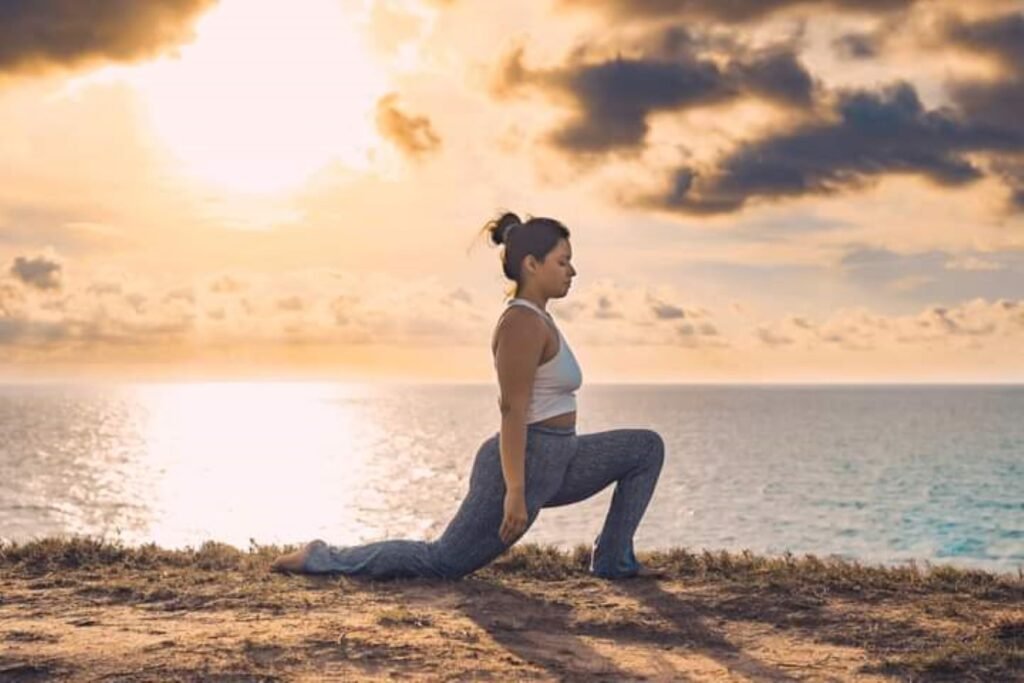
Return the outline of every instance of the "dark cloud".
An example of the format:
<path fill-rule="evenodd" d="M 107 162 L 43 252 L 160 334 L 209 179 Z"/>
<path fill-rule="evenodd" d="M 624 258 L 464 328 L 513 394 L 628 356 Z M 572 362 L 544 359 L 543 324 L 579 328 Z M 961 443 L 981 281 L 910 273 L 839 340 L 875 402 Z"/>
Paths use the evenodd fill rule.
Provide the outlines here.
<path fill-rule="evenodd" d="M 72 66 L 93 61 L 132 61 L 154 56 L 174 45 L 190 41 L 193 37 L 192 21 L 215 1 L 210 0 L 95 0 L 90 2 L 71 0 L 3 0 L 0 4 L 0 72 L 34 72 L 57 66 Z"/>
<path fill-rule="evenodd" d="M 388 138 L 402 151 L 409 156 L 418 157 L 437 150 L 441 145 L 441 139 L 433 129 L 430 119 L 424 116 L 415 116 L 404 113 L 396 107 L 397 94 L 391 93 L 381 98 L 377 103 L 376 118 L 377 127 L 381 134 Z"/>
<path fill-rule="evenodd" d="M 681 168 L 676 171 L 669 191 L 662 196 L 638 198 L 637 204 L 686 213 L 705 214 L 728 212 L 742 208 L 749 200 L 832 193 L 859 186 L 885 173 L 914 173 L 946 186 L 964 185 L 984 174 L 966 155 L 971 152 L 1018 151 L 1024 149 L 1024 134 L 979 122 L 968 121 L 945 109 L 925 110 L 911 84 L 900 83 L 876 92 L 858 90 L 839 93 L 835 109 L 835 120 L 809 122 L 785 133 L 744 144 L 709 169 Z"/>
<path fill-rule="evenodd" d="M 701 19 L 732 23 L 740 23 L 763 18 L 771 14 L 784 9 L 803 7 L 819 11 L 826 9 L 866 13 L 903 10 L 913 4 L 915 0 L 559 0 L 562 6 L 602 10 L 618 19 Z"/>
<path fill-rule="evenodd" d="M 1002 68 L 1002 77 L 996 80 L 974 81 L 957 81 L 949 85 L 951 96 L 962 111 L 973 120 L 1005 128 L 1024 137 L 1024 14 L 1011 13 L 968 23 L 959 19 L 951 20 L 946 26 L 946 37 L 959 47 L 993 58 Z M 1014 211 L 1024 210 L 1024 156 L 1018 154 L 996 158 L 992 166 L 995 173 L 1002 177 L 1011 191 L 1010 204 Z"/>
<path fill-rule="evenodd" d="M 654 113 L 712 105 L 744 97 L 754 96 L 786 105 L 802 108 L 811 105 L 814 86 L 811 76 L 788 47 L 776 47 L 741 55 L 722 64 L 694 52 L 696 44 L 682 29 L 674 28 L 671 32 L 658 34 L 644 57 L 617 57 L 600 61 L 572 61 L 563 67 L 549 70 L 532 70 L 523 65 L 523 50 L 516 50 L 508 56 L 501 67 L 495 89 L 498 94 L 505 94 L 522 87 L 538 88 L 556 99 L 569 99 L 579 112 L 574 118 L 550 136 L 550 141 L 557 147 L 574 154 L 588 154 L 635 149 L 642 145 L 648 129 L 647 118 Z"/>
<path fill-rule="evenodd" d="M 1010 191 L 1009 202 L 1009 208 L 1011 212 L 1024 212 L 1024 156 L 1019 156 L 1015 159 L 1006 161 L 996 161 L 993 165 L 993 170 L 1000 175 Z"/>
<path fill-rule="evenodd" d="M 836 38 L 831 44 L 839 55 L 848 59 L 867 59 L 877 57 L 880 51 L 879 37 L 873 34 L 861 33 L 851 33 Z"/>
<path fill-rule="evenodd" d="M 974 51 L 991 55 L 999 60 L 1011 70 L 1018 73 L 1024 66 L 1024 14 L 1016 12 L 990 17 L 972 22 L 957 18 L 950 19 L 946 26 L 946 32 L 949 38 L 957 43 Z"/>
<path fill-rule="evenodd" d="M 993 58 L 1003 67 L 1004 75 L 1001 79 L 977 82 L 971 81 L 960 81 L 950 84 L 949 88 L 954 101 L 971 119 L 1005 127 L 1024 132 L 1024 76 L 1024 15 L 1013 14 L 972 23 L 951 23 L 947 29 L 949 39 L 964 48 Z"/>
<path fill-rule="evenodd" d="M 58 262 L 43 256 L 32 258 L 27 258 L 19 256 L 14 261 L 9 270 L 10 274 L 25 284 L 41 290 L 59 289 L 61 285 L 61 279 L 62 265 Z"/>

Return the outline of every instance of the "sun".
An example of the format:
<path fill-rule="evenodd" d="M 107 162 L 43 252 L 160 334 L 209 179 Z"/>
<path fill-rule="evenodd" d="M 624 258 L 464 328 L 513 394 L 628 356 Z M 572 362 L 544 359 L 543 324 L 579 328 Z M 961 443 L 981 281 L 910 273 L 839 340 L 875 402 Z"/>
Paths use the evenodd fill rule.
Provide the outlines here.
<path fill-rule="evenodd" d="M 369 153 L 378 140 L 373 121 L 374 104 L 387 90 L 387 82 L 354 17 L 337 0 L 304 0 L 294 3 L 271 0 L 224 0 L 196 23 L 196 40 L 179 48 L 177 54 L 145 65 L 133 80 L 141 93 L 155 133 L 188 175 L 215 186 L 245 193 L 272 194 L 299 188 L 314 172 L 335 161 L 353 170 L 369 167 Z"/>

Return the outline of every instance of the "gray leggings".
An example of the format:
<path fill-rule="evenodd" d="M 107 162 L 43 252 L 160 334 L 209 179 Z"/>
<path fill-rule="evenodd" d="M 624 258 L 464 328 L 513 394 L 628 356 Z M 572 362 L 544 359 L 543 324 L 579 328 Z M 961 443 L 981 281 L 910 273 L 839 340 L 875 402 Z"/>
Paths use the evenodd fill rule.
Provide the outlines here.
<path fill-rule="evenodd" d="M 527 427 L 525 458 L 525 483 L 528 530 L 542 508 L 566 505 L 587 499 L 616 482 L 616 487 L 603 528 L 592 545 L 590 573 L 607 578 L 622 578 L 636 573 L 639 567 L 633 548 L 633 537 L 653 493 L 664 459 L 664 442 L 657 432 L 647 429 L 621 429 L 578 435 L 573 428 L 553 428 L 534 424 Z M 496 433 L 481 444 L 472 467 L 468 493 L 442 535 L 434 541 L 390 539 L 356 546 L 334 547 L 319 539 L 310 543 L 304 573 L 338 573 L 376 578 L 421 577 L 457 579 L 487 565 L 510 547 L 498 537 L 504 514 L 505 484 L 500 461 L 500 433 Z"/>

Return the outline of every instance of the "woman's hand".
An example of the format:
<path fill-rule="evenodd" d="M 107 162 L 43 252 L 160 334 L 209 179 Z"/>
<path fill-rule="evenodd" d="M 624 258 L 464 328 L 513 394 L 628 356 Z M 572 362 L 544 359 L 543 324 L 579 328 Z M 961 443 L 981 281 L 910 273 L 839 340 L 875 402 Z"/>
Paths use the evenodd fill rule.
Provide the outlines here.
<path fill-rule="evenodd" d="M 524 491 L 507 490 L 504 500 L 504 518 L 499 533 L 502 542 L 509 545 L 524 532 L 527 524 L 527 509 Z"/>

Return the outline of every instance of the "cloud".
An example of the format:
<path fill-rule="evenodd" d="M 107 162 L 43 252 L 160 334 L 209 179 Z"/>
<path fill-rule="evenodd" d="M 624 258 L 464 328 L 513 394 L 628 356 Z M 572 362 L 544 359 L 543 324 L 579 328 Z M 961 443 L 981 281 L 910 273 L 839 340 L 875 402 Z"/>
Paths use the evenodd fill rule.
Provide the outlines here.
<path fill-rule="evenodd" d="M 776 46 L 735 56 L 721 64 L 712 58 L 699 55 L 695 50 L 700 42 L 681 29 L 673 28 L 670 32 L 657 34 L 644 49 L 646 57 L 617 57 L 595 61 L 571 61 L 564 66 L 552 69 L 531 69 L 523 64 L 523 49 L 518 49 L 507 55 L 498 72 L 494 92 L 500 96 L 508 96 L 517 90 L 528 87 L 536 88 L 556 99 L 569 99 L 577 110 L 573 118 L 547 137 L 555 147 L 571 154 L 596 154 L 614 151 L 635 151 L 642 147 L 648 131 L 648 118 L 654 113 L 709 106 L 748 97 L 755 97 L 800 109 L 810 105 L 814 86 L 811 76 L 788 47 Z"/>
<path fill-rule="evenodd" d="M 946 261 L 944 265 L 945 269 L 950 270 L 969 271 L 973 272 L 984 271 L 997 271 L 1004 270 L 1005 266 L 1000 263 L 970 255 L 960 255 Z"/>
<path fill-rule="evenodd" d="M 23 289 L 7 281 L 0 280 L 0 317 L 8 318 L 17 316 L 25 305 L 26 299 Z"/>
<path fill-rule="evenodd" d="M 289 297 L 281 298 L 276 303 L 276 309 L 283 311 L 300 311 L 307 307 L 301 296 L 291 296 Z"/>
<path fill-rule="evenodd" d="M 980 339 L 1024 338 L 1024 300 L 997 300 L 975 299 L 952 306 L 930 306 L 913 315 L 882 315 L 863 308 L 839 309 L 819 323 L 792 316 L 754 328 L 754 338 L 760 345 L 771 348 L 795 346 L 807 351 L 831 347 L 853 351 L 884 350 L 902 346 L 934 346 L 954 348 L 977 344 Z"/>
<path fill-rule="evenodd" d="M 1021 275 L 1024 271 L 1024 252 L 1007 249 L 1001 252 L 982 252 L 970 250 L 955 253 L 943 250 L 897 252 L 885 248 L 851 245 L 839 261 L 839 272 L 845 281 L 855 286 L 862 293 L 872 293 L 877 297 L 891 302 L 900 299 L 908 303 L 924 305 L 938 301 L 955 301 L 968 298 L 998 298 L 1018 289 Z"/>
<path fill-rule="evenodd" d="M 81 219 L 82 214 L 88 215 L 90 208 L 82 206 L 66 207 L 50 205 L 43 202 L 26 202 L 17 191 L 10 193 L 19 199 L 5 200 L 0 205 L 0 243 L 21 250 L 34 248 L 40 245 L 52 245 L 67 254 L 89 250 L 109 250 L 119 248 L 131 243 L 128 237 L 110 225 Z M 12 159 L 8 159 L 12 173 L 19 165 Z M 34 146 L 33 154 L 39 155 L 44 151 Z"/>
<path fill-rule="evenodd" d="M 87 293 L 98 295 L 110 294 L 114 295 L 122 293 L 123 289 L 122 284 L 115 282 L 97 282 L 88 286 L 86 289 Z"/>
<path fill-rule="evenodd" d="M 954 101 L 972 120 L 1013 131 L 1020 136 L 1024 136 L 1024 64 L 1024 14 L 1016 12 L 972 21 L 952 18 L 945 26 L 946 38 L 959 47 L 990 58 L 1002 69 L 1000 78 L 977 81 L 956 80 L 948 85 Z M 993 171 L 1003 179 L 1011 191 L 1010 204 L 1012 210 L 1024 212 L 1024 157 L 1019 149 L 1006 150 L 1007 155 L 997 158 L 992 166 Z"/>
<path fill-rule="evenodd" d="M 765 345 L 769 347 L 777 347 L 790 345 L 794 343 L 794 339 L 771 329 L 764 327 L 758 327 L 755 331 L 755 336 Z"/>
<path fill-rule="evenodd" d="M 956 43 L 973 51 L 990 55 L 996 58 L 1013 74 L 1018 74 L 1024 66 L 1024 15 L 1018 11 L 1005 14 L 987 17 L 979 20 L 969 21 L 956 17 L 950 18 L 946 24 L 946 36 Z"/>
<path fill-rule="evenodd" d="M 925 110 L 911 84 L 901 82 L 877 92 L 861 90 L 842 91 L 837 97 L 834 120 L 809 122 L 784 133 L 745 143 L 705 170 L 687 166 L 674 171 L 671 186 L 665 194 L 642 196 L 628 201 L 638 205 L 690 214 L 711 214 L 737 211 L 753 199 L 774 199 L 812 195 L 828 195 L 862 186 L 885 173 L 911 173 L 948 187 L 963 185 L 982 177 L 984 172 L 969 159 L 970 152 L 1024 149 L 1024 134 L 963 119 L 944 109 Z"/>
<path fill-rule="evenodd" d="M 622 314 L 614 309 L 614 306 L 609 298 L 605 295 L 601 295 L 598 299 L 596 309 L 593 314 L 595 318 L 604 320 L 621 318 Z"/>
<path fill-rule="evenodd" d="M 402 152 L 411 157 L 420 157 L 438 150 L 441 145 L 441 138 L 434 130 L 429 118 L 425 116 L 415 116 L 402 112 L 396 105 L 398 97 L 396 93 L 391 93 L 378 100 L 376 118 L 377 126 L 382 135 L 391 140 Z"/>
<path fill-rule="evenodd" d="M 723 347 L 729 344 L 711 320 L 712 313 L 698 306 L 688 306 L 676 303 L 682 296 L 672 288 L 629 285 L 621 285 L 605 278 L 575 292 L 571 301 L 551 301 L 551 310 L 556 319 L 567 322 L 574 343 L 578 340 L 584 343 L 602 346 L 621 344 L 635 346 L 660 345 L 687 348 L 702 348 Z"/>
<path fill-rule="evenodd" d="M 477 344 L 488 337 L 492 323 L 476 308 L 468 291 L 432 282 L 377 275 L 341 275 L 327 268 L 270 273 L 244 272 L 220 273 L 201 280 L 211 283 L 197 288 L 184 282 L 169 286 L 140 278 L 116 280 L 107 275 L 74 288 L 65 287 L 57 300 L 31 298 L 14 279 L 0 280 L 0 347 L 0 358 L 10 359 L 13 354 L 42 354 L 73 359 L 84 352 L 104 354 L 106 349 L 133 347 L 139 354 L 152 356 L 208 348 L 214 350 L 306 345 L 378 345 L 415 346 Z"/>
<path fill-rule="evenodd" d="M 662 320 L 677 319 L 681 319 L 685 317 L 685 312 L 682 308 L 668 304 L 661 303 L 657 303 L 652 306 L 653 312 L 657 318 Z"/>
<path fill-rule="evenodd" d="M 461 287 L 459 287 L 449 293 L 446 301 L 461 302 L 472 305 L 473 301 L 473 298 L 470 292 Z"/>
<path fill-rule="evenodd" d="M 8 272 L 17 279 L 27 285 L 41 290 L 60 289 L 61 283 L 62 263 L 45 256 L 39 256 L 32 258 L 17 256 Z"/>
<path fill-rule="evenodd" d="M 0 5 L 0 72 L 36 72 L 57 66 L 75 66 L 94 61 L 133 61 L 152 57 L 178 44 L 190 41 L 193 37 L 192 24 L 196 17 L 213 4 L 215 0 L 104 0 L 97 2 L 77 2 L 66 0 L 4 0 Z"/>
<path fill-rule="evenodd" d="M 878 35 L 867 33 L 848 33 L 833 39 L 832 45 L 838 54 L 847 59 L 868 59 L 877 57 L 880 51 L 880 39 Z"/>
<path fill-rule="evenodd" d="M 616 19 L 699 19 L 733 23 L 741 23 L 763 18 L 782 10 L 801 8 L 819 12 L 830 10 L 870 13 L 902 10 L 912 5 L 914 0 L 685 0 L 559 0 L 563 7 L 583 7 L 589 9 L 600 9 Z"/>
<path fill-rule="evenodd" d="M 217 293 L 235 293 L 246 289 L 248 285 L 243 281 L 235 278 L 229 275 L 224 275 L 217 278 L 209 284 L 209 291 Z"/>
<path fill-rule="evenodd" d="M 899 292 L 905 292 L 918 289 L 935 281 L 933 277 L 926 275 L 913 274 L 897 278 L 886 283 L 886 286 L 890 289 Z"/>

